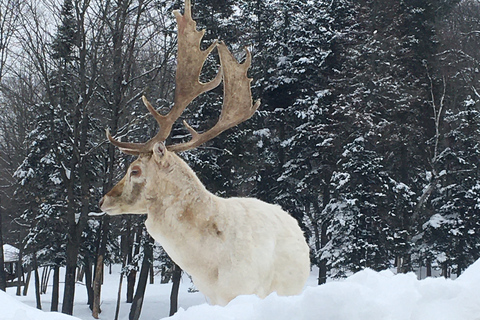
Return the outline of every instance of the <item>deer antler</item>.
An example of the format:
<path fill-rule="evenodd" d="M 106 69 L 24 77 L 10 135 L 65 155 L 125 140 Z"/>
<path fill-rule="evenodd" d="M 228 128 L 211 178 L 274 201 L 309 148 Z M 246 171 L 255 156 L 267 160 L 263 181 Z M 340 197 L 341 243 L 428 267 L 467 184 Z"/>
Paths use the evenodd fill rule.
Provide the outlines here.
<path fill-rule="evenodd" d="M 217 87 L 223 79 L 224 85 L 224 103 L 218 123 L 211 129 L 203 133 L 199 134 L 184 121 L 185 125 L 193 137 L 190 141 L 176 145 L 168 146 L 170 151 L 184 151 L 196 147 L 218 135 L 222 132 L 250 118 L 259 106 L 261 101 L 257 101 L 252 107 L 252 99 L 250 89 L 251 80 L 246 75 L 251 62 L 251 53 L 246 49 L 247 54 L 246 61 L 240 65 L 229 51 L 224 43 L 215 41 L 205 50 L 200 50 L 200 44 L 206 30 L 196 31 L 196 23 L 191 16 L 191 5 L 190 0 L 185 1 L 185 11 L 183 15 L 178 11 L 174 11 L 178 27 L 178 46 L 175 96 L 174 105 L 167 115 L 159 114 L 143 95 L 142 99 L 149 112 L 153 115 L 160 127 L 159 132 L 146 143 L 135 143 L 121 142 L 113 138 L 107 130 L 107 136 L 111 143 L 120 148 L 123 152 L 137 155 L 143 153 L 151 153 L 154 143 L 164 141 L 170 134 L 173 124 L 181 115 L 187 106 L 198 96 Z M 219 53 L 221 68 L 214 79 L 206 83 L 200 83 L 199 77 L 206 59 L 216 46 Z"/>
<path fill-rule="evenodd" d="M 246 49 L 246 59 L 243 64 L 239 64 L 223 42 L 219 42 L 217 47 L 223 72 L 224 92 L 224 96 L 223 105 L 219 119 L 215 126 L 203 133 L 199 134 L 184 121 L 184 124 L 192 135 L 192 139 L 187 142 L 166 147 L 172 151 L 184 151 L 194 148 L 215 137 L 224 131 L 235 126 L 244 121 L 248 120 L 260 106 L 260 100 L 256 101 L 255 105 L 252 105 L 252 98 L 250 88 L 251 79 L 247 77 L 247 71 L 251 63 L 251 53 Z"/>

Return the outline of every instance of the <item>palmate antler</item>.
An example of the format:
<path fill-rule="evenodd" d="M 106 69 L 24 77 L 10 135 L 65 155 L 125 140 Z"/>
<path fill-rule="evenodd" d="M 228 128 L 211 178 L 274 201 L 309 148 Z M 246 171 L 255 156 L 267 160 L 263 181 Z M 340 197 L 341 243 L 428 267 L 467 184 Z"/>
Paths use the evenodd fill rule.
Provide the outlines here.
<path fill-rule="evenodd" d="M 123 152 L 136 155 L 152 152 L 153 145 L 157 142 L 163 142 L 170 134 L 174 123 L 181 115 L 187 106 L 198 96 L 217 87 L 223 79 L 224 87 L 224 96 L 223 105 L 219 119 L 215 126 L 203 133 L 198 133 L 184 121 L 184 124 L 192 135 L 191 141 L 174 145 L 166 146 L 171 151 L 185 151 L 196 147 L 215 137 L 224 131 L 235 126 L 251 117 L 260 105 L 259 100 L 253 105 L 250 86 L 251 79 L 247 77 L 247 71 L 251 63 L 251 53 L 246 49 L 246 61 L 240 65 L 223 42 L 214 42 L 205 50 L 200 50 L 200 44 L 205 32 L 196 30 L 196 24 L 191 15 L 191 0 L 185 0 L 185 11 L 183 15 L 177 10 L 173 12 L 176 17 L 178 29 L 178 47 L 175 96 L 174 105 L 167 115 L 160 115 L 143 95 L 142 99 L 147 108 L 159 124 L 160 130 L 153 138 L 144 143 L 131 143 L 119 141 L 112 137 L 107 129 L 107 138 Z M 215 47 L 218 51 L 220 59 L 221 68 L 216 77 L 209 82 L 202 84 L 199 80 L 200 74 L 206 59 Z"/>

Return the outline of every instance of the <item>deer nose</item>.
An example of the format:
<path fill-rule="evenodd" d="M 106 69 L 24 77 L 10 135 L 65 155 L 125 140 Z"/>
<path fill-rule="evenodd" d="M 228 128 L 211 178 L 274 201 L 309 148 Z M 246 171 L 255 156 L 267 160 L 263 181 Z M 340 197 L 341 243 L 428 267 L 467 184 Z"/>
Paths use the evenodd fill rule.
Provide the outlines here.
<path fill-rule="evenodd" d="M 99 208 L 101 209 L 102 206 L 104 202 L 104 197 L 102 197 L 99 202 Z"/>

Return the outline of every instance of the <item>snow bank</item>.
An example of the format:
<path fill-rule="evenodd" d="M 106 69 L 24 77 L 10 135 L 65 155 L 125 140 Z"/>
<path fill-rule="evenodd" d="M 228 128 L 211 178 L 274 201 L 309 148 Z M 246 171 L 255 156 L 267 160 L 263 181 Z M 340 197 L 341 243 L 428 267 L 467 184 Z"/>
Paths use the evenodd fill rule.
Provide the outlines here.
<path fill-rule="evenodd" d="M 44 312 L 35 308 L 26 305 L 21 302 L 10 296 L 6 293 L 0 290 L 0 319 L 3 320 L 76 320 L 74 319 L 80 320 L 80 319 L 59 313 L 55 312 Z"/>
<path fill-rule="evenodd" d="M 183 309 L 169 319 L 174 320 L 307 320 L 480 320 L 480 260 L 471 266 L 457 279 L 430 278 L 419 281 L 414 273 L 395 275 L 389 271 L 376 272 L 371 270 L 365 270 L 357 273 L 343 281 L 333 281 L 321 286 L 308 286 L 300 296 L 282 297 L 273 294 L 262 300 L 254 296 L 239 296 L 225 307 L 213 306 L 202 304 Z M 0 320 L 56 320 L 93 319 L 85 301 L 78 299 L 83 291 L 79 290 L 76 300 L 75 314 L 80 318 L 71 317 L 59 313 L 43 312 L 20 302 L 16 299 L 26 299 L 25 303 L 35 306 L 34 297 L 15 297 L 0 291 Z M 148 287 L 141 319 L 146 320 L 158 320 L 162 314 L 167 314 L 170 285 L 156 285 Z M 117 283 L 116 275 L 105 283 L 101 319 L 113 319 Z M 205 300 L 200 293 L 187 293 L 188 280 L 179 300 L 185 308 Z M 128 308 L 124 308 L 126 313 L 121 319 L 128 319 Z"/>
<path fill-rule="evenodd" d="M 456 280 L 452 280 L 441 278 L 430 278 L 419 281 L 414 273 L 395 275 L 391 271 L 376 272 L 368 269 L 357 273 L 343 281 L 333 282 L 317 287 L 308 287 L 300 296 L 288 297 L 281 297 L 273 294 L 262 300 L 254 296 L 242 296 L 235 299 L 225 307 L 211 306 L 204 304 L 180 311 L 170 319 L 175 320 L 223 320 L 263 320 L 267 319 L 286 320 L 320 320 L 324 319 L 343 320 L 480 320 L 480 259 Z"/>

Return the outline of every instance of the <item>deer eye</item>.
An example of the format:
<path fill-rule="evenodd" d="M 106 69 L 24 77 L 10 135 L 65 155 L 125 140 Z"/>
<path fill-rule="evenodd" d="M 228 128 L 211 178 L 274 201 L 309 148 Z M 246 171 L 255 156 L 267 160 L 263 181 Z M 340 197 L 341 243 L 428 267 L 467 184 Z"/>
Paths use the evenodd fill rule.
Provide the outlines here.
<path fill-rule="evenodd" d="M 130 172 L 130 175 L 133 176 L 139 176 L 141 175 L 141 171 L 140 167 L 136 166 L 132 168 Z"/>

